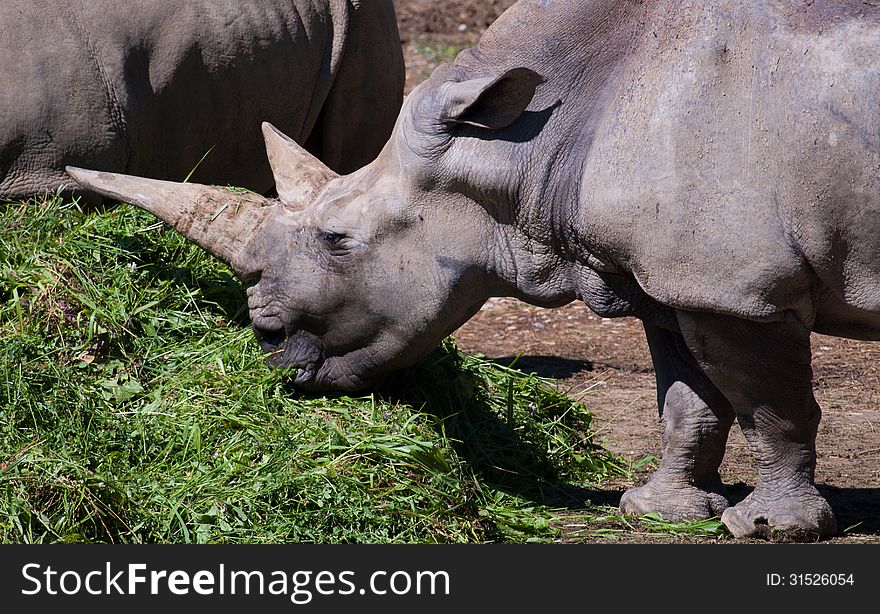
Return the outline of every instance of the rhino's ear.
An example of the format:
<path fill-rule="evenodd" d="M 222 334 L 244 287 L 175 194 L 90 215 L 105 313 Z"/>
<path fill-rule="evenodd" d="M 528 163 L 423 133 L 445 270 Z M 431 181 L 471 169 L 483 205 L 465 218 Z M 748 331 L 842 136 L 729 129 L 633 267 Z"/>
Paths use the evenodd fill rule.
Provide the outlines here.
<path fill-rule="evenodd" d="M 521 116 L 530 103 L 538 86 L 543 82 L 543 78 L 531 69 L 520 67 L 509 70 L 498 76 L 472 79 L 460 82 L 448 82 L 443 85 L 444 106 L 441 117 L 445 122 L 455 124 L 465 124 L 493 130 L 500 130 L 509 126 Z"/>
<path fill-rule="evenodd" d="M 298 208 L 310 204 L 327 183 L 338 176 L 337 174 L 292 139 L 266 121 L 262 126 L 269 162 L 272 169 L 279 198 L 287 207 Z"/>

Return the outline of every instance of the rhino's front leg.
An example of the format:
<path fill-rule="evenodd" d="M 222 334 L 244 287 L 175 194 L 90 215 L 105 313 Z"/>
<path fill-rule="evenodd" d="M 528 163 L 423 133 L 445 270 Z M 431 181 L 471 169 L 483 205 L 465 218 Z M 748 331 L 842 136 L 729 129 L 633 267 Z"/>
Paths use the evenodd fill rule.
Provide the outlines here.
<path fill-rule="evenodd" d="M 659 468 L 643 486 L 630 489 L 622 496 L 621 512 L 639 515 L 658 511 L 669 521 L 702 519 L 721 514 L 729 505 L 727 499 L 719 492 L 722 485 L 718 472 L 734 413 L 729 403 L 702 371 L 680 335 L 646 323 L 645 329 L 656 373 L 658 403 L 662 422 L 662 456 Z"/>
<path fill-rule="evenodd" d="M 774 540 L 811 541 L 836 533 L 836 522 L 831 508 L 814 486 L 815 440 L 821 411 L 813 396 L 809 330 L 791 315 L 780 323 L 758 323 L 722 315 L 679 312 L 678 317 L 686 343 L 709 377 L 731 402 L 756 463 L 757 483 L 753 492 L 742 502 L 724 512 L 722 520 L 736 537 L 761 537 Z"/>

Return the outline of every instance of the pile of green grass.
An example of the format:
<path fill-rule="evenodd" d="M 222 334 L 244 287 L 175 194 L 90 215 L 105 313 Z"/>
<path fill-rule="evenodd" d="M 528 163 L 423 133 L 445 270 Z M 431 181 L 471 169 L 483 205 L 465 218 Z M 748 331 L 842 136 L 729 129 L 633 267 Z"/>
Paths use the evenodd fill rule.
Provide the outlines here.
<path fill-rule="evenodd" d="M 101 213 L 84 213 L 74 204 L 52 199 L 42 203 L 0 205 L 0 541 L 13 542 L 466 542 L 545 540 L 554 537 L 555 506 L 583 502 L 583 490 L 622 470 L 619 463 L 591 441 L 589 412 L 541 379 L 459 352 L 450 341 L 421 363 L 366 397 L 313 397 L 297 393 L 284 372 L 268 368 L 248 326 L 242 288 L 226 268 L 144 213 L 124 205 Z"/>

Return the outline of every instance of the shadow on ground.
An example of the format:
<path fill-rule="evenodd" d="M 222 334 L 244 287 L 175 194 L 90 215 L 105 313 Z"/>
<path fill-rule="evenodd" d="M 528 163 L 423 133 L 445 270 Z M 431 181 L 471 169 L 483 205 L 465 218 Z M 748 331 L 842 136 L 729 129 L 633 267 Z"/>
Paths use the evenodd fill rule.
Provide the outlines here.
<path fill-rule="evenodd" d="M 847 535 L 880 535 L 880 488 L 841 488 L 823 485 L 816 486 L 821 494 L 826 497 L 836 516 L 839 530 Z"/>
<path fill-rule="evenodd" d="M 499 378 L 489 390 L 483 376 L 478 375 L 457 351 L 444 346 L 418 365 L 401 373 L 379 388 L 379 395 L 392 402 L 405 403 L 435 417 L 437 430 L 442 433 L 482 483 L 506 493 L 521 497 L 536 504 L 579 510 L 588 504 L 605 505 L 618 501 L 621 494 L 577 485 L 601 480 L 599 473 L 616 461 L 608 452 L 588 440 L 589 416 L 566 416 L 567 412 L 558 406 L 559 400 L 567 401 L 549 388 L 530 397 L 532 401 L 511 396 L 509 410 L 505 411 L 506 396 L 500 388 L 535 385 L 536 381 L 527 376 L 536 369 L 519 362 L 515 365 L 524 375 L 510 379 L 510 375 L 499 372 Z M 560 453 L 556 434 L 542 427 L 556 420 L 564 422 L 563 432 L 582 439 L 572 442 L 572 450 Z M 594 480 L 589 480 L 590 471 L 574 465 L 572 459 L 576 455 L 584 455 L 592 463 Z M 554 360 L 554 368 L 585 368 L 583 361 Z M 501 359 L 495 363 L 507 366 L 514 361 Z M 544 398 L 548 393 L 557 396 Z"/>
<path fill-rule="evenodd" d="M 587 509 L 590 505 L 618 507 L 623 492 L 618 483 L 605 488 L 586 488 L 572 483 L 555 461 L 544 452 L 547 447 L 537 434 L 522 435 L 523 429 L 510 425 L 483 399 L 467 402 L 455 397 L 463 390 L 467 393 L 474 382 L 466 384 L 468 374 L 451 364 L 447 373 L 411 373 L 412 380 L 407 384 L 385 392 L 397 399 L 424 410 L 438 418 L 438 428 L 442 428 L 453 444 L 459 456 L 469 464 L 484 483 L 505 492 L 522 497 L 537 504 L 563 508 L 575 512 Z M 841 488 L 819 484 L 818 489 L 828 500 L 835 512 L 841 532 L 837 539 L 880 536 L 880 488 Z M 568 374 L 591 370 L 590 361 L 542 356 L 522 356 L 518 359 L 503 357 L 491 361 L 506 367 L 510 366 L 526 375 L 533 373 L 543 377 L 564 378 Z M 752 485 L 739 482 L 727 485 L 724 493 L 732 505 L 739 503 L 752 491 Z M 461 407 L 466 406 L 467 410 L 450 413 L 449 407 Z M 430 387 L 426 387 L 425 380 L 437 380 Z"/>
<path fill-rule="evenodd" d="M 591 361 L 585 360 L 543 355 L 524 355 L 517 357 L 503 357 L 490 359 L 490 362 L 506 367 L 511 367 L 527 375 L 533 373 L 540 377 L 556 379 L 565 379 L 580 373 L 594 371 L 594 366 Z"/>

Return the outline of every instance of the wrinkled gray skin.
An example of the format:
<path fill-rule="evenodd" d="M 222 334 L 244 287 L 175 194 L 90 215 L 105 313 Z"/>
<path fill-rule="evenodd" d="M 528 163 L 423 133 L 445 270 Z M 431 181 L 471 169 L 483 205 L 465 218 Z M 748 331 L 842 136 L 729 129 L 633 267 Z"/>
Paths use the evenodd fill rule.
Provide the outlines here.
<path fill-rule="evenodd" d="M 306 390 L 357 389 L 418 359 L 472 315 L 489 296 L 511 296 L 549 308 L 580 299 L 602 316 L 634 315 L 643 320 L 655 365 L 663 432 L 663 462 L 648 483 L 625 493 L 620 508 L 629 513 L 659 512 L 672 521 L 720 514 L 734 535 L 811 541 L 837 532 L 833 512 L 814 486 L 815 440 L 820 413 L 811 389 L 810 331 L 863 339 L 880 339 L 880 8 L 854 0 L 804 2 L 523 0 L 497 21 L 475 47 L 439 69 L 407 99 L 390 141 L 375 162 L 349 176 L 335 177 L 316 165 L 300 165 L 303 154 L 291 145 L 283 156 L 277 134 L 267 127 L 267 144 L 280 182 L 282 202 L 243 203 L 235 209 L 250 226 L 234 249 L 216 239 L 231 232 L 204 220 L 219 195 L 177 197 L 149 192 L 144 180 L 70 170 L 85 185 L 155 211 L 228 262 L 246 279 L 254 329 L 274 364 L 297 369 L 297 382 Z M 734 417 L 744 431 L 757 466 L 757 486 L 747 499 L 729 508 L 717 472 Z"/>
<path fill-rule="evenodd" d="M 402 103 L 404 69 L 392 0 L 186 0 L 0 0 L 0 149 L 0 199 L 24 199 L 71 183 L 63 167 L 73 165 L 182 181 L 210 150 L 191 180 L 241 186 L 265 194 L 274 182 L 262 151 L 261 120 L 273 122 L 339 172 L 350 172 L 373 160 L 387 140 Z"/>

